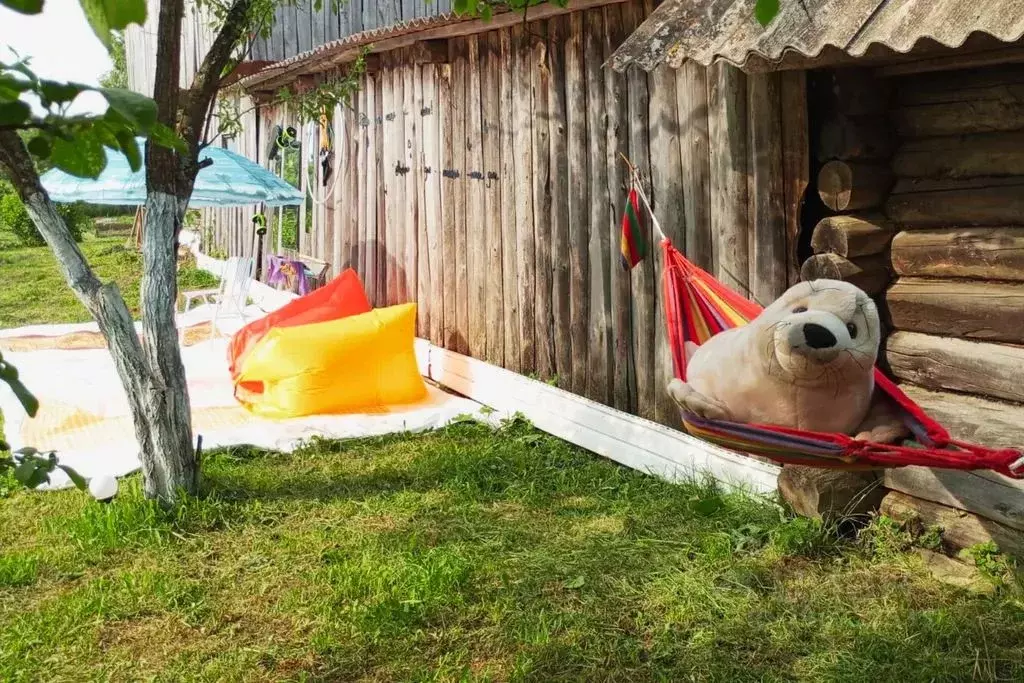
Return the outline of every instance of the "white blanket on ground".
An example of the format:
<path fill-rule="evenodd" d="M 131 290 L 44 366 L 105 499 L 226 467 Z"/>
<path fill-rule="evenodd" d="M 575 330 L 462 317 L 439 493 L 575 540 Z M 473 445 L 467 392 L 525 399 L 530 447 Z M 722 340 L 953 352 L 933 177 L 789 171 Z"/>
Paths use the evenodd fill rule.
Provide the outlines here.
<path fill-rule="evenodd" d="M 42 451 L 55 450 L 61 462 L 70 466 L 87 479 L 101 475 L 122 476 L 140 467 L 129 407 L 108 350 L 48 350 L 4 354 L 18 369 L 24 384 L 40 399 L 40 412 L 30 420 L 6 385 L 0 384 L 0 407 L 6 420 L 5 433 L 13 449 L 29 445 Z M 386 407 L 378 412 L 342 415 L 314 416 L 285 420 L 270 420 L 251 415 L 235 401 L 226 358 L 227 339 L 219 338 L 182 349 L 192 408 L 194 433 L 202 435 L 204 449 L 245 444 L 287 452 L 314 436 L 340 438 L 375 436 L 398 432 L 426 430 L 443 426 L 460 415 L 479 414 L 481 405 L 430 386 L 427 399 L 414 405 Z M 61 471 L 53 476 L 51 487 L 64 487 L 70 483 Z M 73 330 L 36 328 L 35 334 L 62 334 Z M 24 328 L 15 336 L 26 334 Z"/>

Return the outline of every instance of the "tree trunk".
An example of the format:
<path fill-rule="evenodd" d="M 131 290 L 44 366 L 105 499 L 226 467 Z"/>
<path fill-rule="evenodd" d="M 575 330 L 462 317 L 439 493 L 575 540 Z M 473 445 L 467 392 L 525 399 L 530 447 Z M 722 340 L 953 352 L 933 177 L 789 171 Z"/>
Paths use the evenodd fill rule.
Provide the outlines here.
<path fill-rule="evenodd" d="M 43 188 L 27 151 L 15 132 L 2 132 L 0 136 L 0 163 L 7 168 L 29 215 L 54 254 L 67 283 L 97 322 L 106 340 L 127 397 L 139 446 L 146 494 L 166 502 L 174 502 L 181 492 L 194 493 L 197 485 L 197 470 L 191 443 L 190 413 L 174 320 L 176 273 L 173 239 L 167 239 L 161 250 L 164 260 L 161 272 L 154 278 L 151 260 L 146 257 L 143 281 L 143 304 L 166 290 L 169 277 L 171 295 L 169 301 L 150 303 L 150 310 L 166 309 L 171 324 L 162 328 L 144 322 L 145 345 L 140 341 L 130 313 L 116 285 L 100 283 Z M 153 202 L 149 202 L 143 243 L 144 256 L 148 246 L 159 241 L 160 210 Z M 173 354 L 167 354 L 168 341 L 173 347 Z"/>

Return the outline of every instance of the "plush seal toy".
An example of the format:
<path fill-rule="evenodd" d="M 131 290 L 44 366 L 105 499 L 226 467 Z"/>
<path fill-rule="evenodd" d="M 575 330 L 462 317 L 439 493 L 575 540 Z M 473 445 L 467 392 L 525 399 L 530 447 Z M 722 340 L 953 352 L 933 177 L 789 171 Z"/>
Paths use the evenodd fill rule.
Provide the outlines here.
<path fill-rule="evenodd" d="M 873 372 L 880 344 L 880 320 L 875 304 L 868 295 L 852 284 L 834 280 L 819 280 L 797 283 L 747 325 L 718 333 L 700 346 L 688 348 L 687 381 L 675 380 L 668 387 L 669 394 L 682 409 L 700 417 L 746 423 L 762 423 L 812 431 L 845 433 L 859 439 L 887 442 L 898 441 L 909 434 L 886 399 L 876 395 Z"/>

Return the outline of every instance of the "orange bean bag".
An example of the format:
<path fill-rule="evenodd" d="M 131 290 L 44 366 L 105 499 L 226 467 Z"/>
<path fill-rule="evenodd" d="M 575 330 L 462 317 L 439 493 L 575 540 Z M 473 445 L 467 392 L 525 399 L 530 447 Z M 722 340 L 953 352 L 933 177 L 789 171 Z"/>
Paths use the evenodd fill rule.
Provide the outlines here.
<path fill-rule="evenodd" d="M 236 332 L 230 341 L 228 348 L 229 370 L 233 379 L 237 380 L 245 357 L 260 340 L 273 328 L 283 328 L 335 320 L 368 312 L 372 309 L 358 274 L 350 267 L 323 287 L 294 300 L 264 317 L 250 323 Z"/>

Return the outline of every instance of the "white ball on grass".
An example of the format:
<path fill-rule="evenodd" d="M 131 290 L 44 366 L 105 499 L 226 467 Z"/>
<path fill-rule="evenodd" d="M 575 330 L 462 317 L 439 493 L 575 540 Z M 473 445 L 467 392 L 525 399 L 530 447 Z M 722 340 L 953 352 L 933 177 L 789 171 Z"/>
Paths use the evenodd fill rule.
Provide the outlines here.
<path fill-rule="evenodd" d="M 110 500 L 117 494 L 118 488 L 118 484 L 116 478 L 109 476 L 99 476 L 91 479 L 88 486 L 90 494 L 94 496 L 97 500 L 104 501 Z"/>

